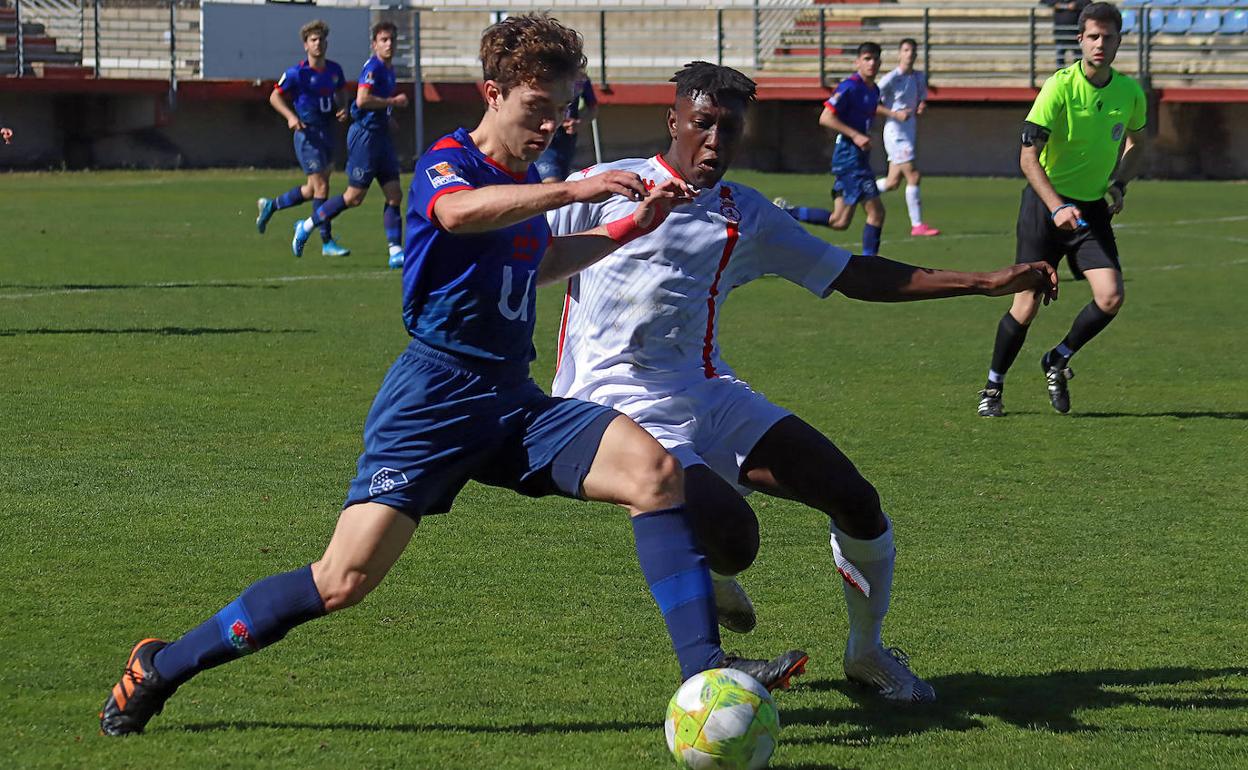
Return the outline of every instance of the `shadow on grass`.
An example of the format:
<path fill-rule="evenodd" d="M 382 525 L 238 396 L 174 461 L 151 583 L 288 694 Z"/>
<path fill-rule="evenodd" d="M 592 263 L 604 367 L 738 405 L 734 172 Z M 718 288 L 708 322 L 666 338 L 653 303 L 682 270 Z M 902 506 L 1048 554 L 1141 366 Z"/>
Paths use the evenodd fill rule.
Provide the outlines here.
<path fill-rule="evenodd" d="M 527 735 L 577 733 L 631 732 L 640 730 L 653 731 L 657 726 L 651 722 L 624 722 L 620 721 L 568 723 L 532 723 L 505 725 L 426 723 L 399 723 L 389 722 L 367 723 L 337 722 L 293 722 L 274 720 L 255 720 L 251 721 L 218 721 L 186 724 L 175 728 L 191 732 L 206 732 L 268 729 L 310 731 L 336 731 L 392 733 L 458 733 L 512 735 Z"/>
<path fill-rule="evenodd" d="M 146 328 L 67 328 L 63 329 L 45 328 L 23 329 L 0 329 L 0 337 L 35 335 L 135 335 L 180 336 L 224 335 L 239 334 L 313 334 L 315 330 L 307 329 L 265 329 L 254 327 L 184 327 L 167 326 Z"/>
<path fill-rule="evenodd" d="M 851 732 L 830 737 L 793 738 L 784 743 L 833 743 L 860 744 L 867 740 L 912 735 L 934 730 L 961 732 L 985 728 L 984 718 L 996 719 L 1026 730 L 1041 730 L 1059 733 L 1099 732 L 1100 728 L 1080 721 L 1079 712 L 1128 706 L 1153 707 L 1172 711 L 1223 710 L 1241 712 L 1248 707 L 1248 682 L 1229 690 L 1222 680 L 1228 677 L 1248 677 L 1248 669 L 1157 668 L 1136 670 L 1063 671 L 1023 676 L 1009 676 L 973 673 L 947 675 L 931 679 L 939 700 L 931 706 L 907 708 L 885 705 L 866 691 L 841 680 L 819 680 L 803 683 L 804 688 L 840 691 L 858 704 L 851 708 L 794 708 L 782 710 L 782 722 L 789 725 L 851 727 Z M 1194 733 L 1243 737 L 1244 728 L 1215 729 L 1193 728 Z"/>
<path fill-rule="evenodd" d="M 1181 419 L 1207 418 L 1231 420 L 1248 420 L 1248 411 L 1163 411 L 1161 412 L 1141 412 L 1137 413 L 1125 412 L 1097 412 L 1075 413 L 1068 416 L 1072 418 L 1109 418 L 1132 417 L 1142 418 L 1173 417 Z"/>

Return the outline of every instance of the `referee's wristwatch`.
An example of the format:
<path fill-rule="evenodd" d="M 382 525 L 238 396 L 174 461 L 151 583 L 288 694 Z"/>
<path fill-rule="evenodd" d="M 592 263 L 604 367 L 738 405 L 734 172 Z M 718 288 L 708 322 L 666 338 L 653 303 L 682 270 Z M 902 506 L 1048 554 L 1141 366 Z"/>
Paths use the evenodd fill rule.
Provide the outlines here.
<path fill-rule="evenodd" d="M 1119 193 L 1119 197 L 1125 197 L 1125 194 L 1127 186 L 1127 182 L 1116 180 L 1109 185 L 1109 189 L 1117 188 Z"/>

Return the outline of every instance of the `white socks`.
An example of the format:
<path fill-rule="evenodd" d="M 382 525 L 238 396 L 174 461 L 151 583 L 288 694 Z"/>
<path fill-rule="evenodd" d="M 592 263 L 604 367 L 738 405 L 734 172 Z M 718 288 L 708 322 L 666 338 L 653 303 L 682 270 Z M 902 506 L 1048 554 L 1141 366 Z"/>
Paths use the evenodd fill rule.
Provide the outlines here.
<path fill-rule="evenodd" d="M 886 515 L 887 530 L 874 540 L 853 539 L 838 529 L 833 521 L 830 525 L 830 540 L 837 571 L 841 576 L 849 617 L 849 634 L 846 657 L 852 659 L 881 644 L 882 623 L 889 607 L 895 559 L 893 528 Z"/>
<path fill-rule="evenodd" d="M 887 191 L 886 185 L 887 181 L 887 177 L 878 177 L 876 181 L 877 190 L 882 194 Z"/>
<path fill-rule="evenodd" d="M 907 185 L 905 191 L 905 195 L 908 211 L 912 226 L 919 226 L 922 222 L 920 195 L 919 185 Z"/>

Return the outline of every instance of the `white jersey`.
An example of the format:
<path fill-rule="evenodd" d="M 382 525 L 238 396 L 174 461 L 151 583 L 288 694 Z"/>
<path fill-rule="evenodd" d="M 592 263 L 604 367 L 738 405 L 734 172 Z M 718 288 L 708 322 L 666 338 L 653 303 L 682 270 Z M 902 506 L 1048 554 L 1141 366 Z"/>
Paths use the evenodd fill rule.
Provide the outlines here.
<path fill-rule="evenodd" d="M 888 73 L 877 82 L 880 93 L 880 102 L 888 109 L 894 111 L 904 109 L 911 113 L 911 118 L 905 122 L 913 126 L 913 115 L 919 104 L 927 99 L 926 79 L 924 73 L 914 70 L 904 74 L 898 67 Z M 888 123 L 898 123 L 889 118 Z"/>
<path fill-rule="evenodd" d="M 569 280 L 559 337 L 558 367 L 551 393 L 576 398 L 605 382 L 649 383 L 662 390 L 732 373 L 720 357 L 716 328 L 729 291 L 767 273 L 780 276 L 825 297 L 852 255 L 806 232 L 797 222 L 753 189 L 737 183 L 723 182 L 699 193 L 693 202 L 675 208 L 657 230 L 629 243 Z M 602 204 L 577 203 L 548 213 L 554 235 L 569 235 L 629 216 L 638 204 L 615 195 Z M 575 181 L 609 170 L 633 171 L 650 187 L 676 175 L 658 156 L 647 159 L 629 159 L 592 167 L 568 177 Z"/>

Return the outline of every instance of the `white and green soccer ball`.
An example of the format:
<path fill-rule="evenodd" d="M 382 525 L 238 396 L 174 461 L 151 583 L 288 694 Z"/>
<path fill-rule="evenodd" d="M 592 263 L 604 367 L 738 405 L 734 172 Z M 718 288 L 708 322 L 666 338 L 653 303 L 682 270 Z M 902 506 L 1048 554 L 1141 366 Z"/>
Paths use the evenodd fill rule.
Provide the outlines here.
<path fill-rule="evenodd" d="M 665 726 L 667 744 L 680 767 L 696 770 L 754 770 L 767 766 L 778 739 L 779 727 L 778 711 L 770 694 L 757 680 L 735 669 L 721 668 L 703 672 L 686 681 L 669 702 Z"/>

